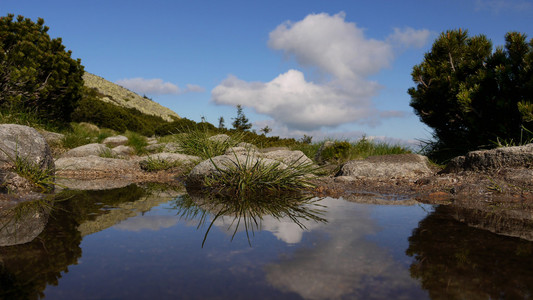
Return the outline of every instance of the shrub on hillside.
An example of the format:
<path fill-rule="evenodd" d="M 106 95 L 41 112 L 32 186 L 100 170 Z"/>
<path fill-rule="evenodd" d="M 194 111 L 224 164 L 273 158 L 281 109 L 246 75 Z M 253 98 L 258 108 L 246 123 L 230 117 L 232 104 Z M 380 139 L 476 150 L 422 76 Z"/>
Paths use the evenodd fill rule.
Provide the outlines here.
<path fill-rule="evenodd" d="M 140 133 L 146 136 L 150 136 L 154 134 L 156 128 L 168 123 L 168 122 L 159 117 L 145 114 L 135 109 L 122 107 L 99 100 L 97 92 L 92 89 L 84 88 L 83 98 L 79 102 L 77 107 L 72 114 L 72 120 L 76 122 L 90 122 L 100 127 L 112 129 L 122 133 L 128 130 Z"/>
<path fill-rule="evenodd" d="M 44 20 L 39 18 L 36 23 L 20 15 L 15 19 L 13 13 L 4 17 L 0 17 L 0 110 L 14 112 L 21 111 L 34 114 L 39 118 L 49 121 L 64 123 L 69 121 L 72 112 L 81 96 L 81 90 L 83 86 L 83 67 L 80 60 L 71 59 L 71 51 L 65 51 L 61 38 L 51 39 L 47 32 L 49 28 L 44 25 Z"/>

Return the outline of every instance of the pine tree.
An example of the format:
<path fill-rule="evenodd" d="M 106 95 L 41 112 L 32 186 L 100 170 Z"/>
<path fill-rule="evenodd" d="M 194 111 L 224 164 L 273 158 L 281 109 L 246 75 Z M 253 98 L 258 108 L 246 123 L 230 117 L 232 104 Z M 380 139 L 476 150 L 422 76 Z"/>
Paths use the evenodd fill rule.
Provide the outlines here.
<path fill-rule="evenodd" d="M 243 110 L 241 105 L 237 105 L 237 116 L 232 123 L 233 128 L 238 131 L 248 131 L 252 126 L 246 116 L 244 115 Z"/>
<path fill-rule="evenodd" d="M 44 20 L 39 18 L 35 24 L 30 19 L 19 16 L 15 19 L 13 13 L 0 18 L 0 110 L 23 110 L 33 113 L 42 118 L 57 121 L 69 121 L 72 112 L 81 96 L 81 90 L 83 86 L 83 67 L 79 59 L 75 60 L 71 58 L 71 51 L 65 51 L 61 38 L 51 39 L 47 32 L 49 28 L 44 25 Z"/>

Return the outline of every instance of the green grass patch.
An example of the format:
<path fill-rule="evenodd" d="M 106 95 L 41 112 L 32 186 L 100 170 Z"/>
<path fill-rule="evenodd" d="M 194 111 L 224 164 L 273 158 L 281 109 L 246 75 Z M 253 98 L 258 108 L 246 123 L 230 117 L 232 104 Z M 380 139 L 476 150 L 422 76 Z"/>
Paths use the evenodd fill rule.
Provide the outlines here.
<path fill-rule="evenodd" d="M 105 138 L 116 135 L 114 131 L 109 129 L 98 129 L 83 123 L 70 123 L 70 130 L 64 133 L 64 137 L 62 143 L 64 148 L 70 149 L 92 143 L 101 143 Z"/>
<path fill-rule="evenodd" d="M 178 143 L 182 149 L 183 153 L 190 155 L 198 156 L 204 159 L 206 159 L 224 154 L 227 149 L 235 146 L 242 141 L 242 133 L 237 132 L 231 135 L 229 139 L 219 140 L 209 139 L 212 135 L 210 131 L 201 129 L 193 129 L 179 134 L 173 135 L 173 141 Z"/>
<path fill-rule="evenodd" d="M 13 169 L 19 176 L 23 177 L 35 185 L 42 192 L 49 192 L 54 189 L 55 177 L 55 170 L 52 168 L 48 168 L 42 169 L 35 164 L 29 161 L 25 158 L 20 156 L 16 156 L 13 161 L 14 165 Z"/>
<path fill-rule="evenodd" d="M 287 166 L 283 166 L 281 162 L 269 163 L 262 159 L 247 155 L 245 161 L 240 161 L 236 154 L 234 160 L 229 164 L 225 166 L 216 165 L 212 160 L 213 164 L 218 171 L 216 175 L 204 177 L 204 182 L 207 187 L 217 193 L 238 195 L 258 193 L 273 193 L 297 191 L 308 188 L 315 187 L 309 179 L 308 175 L 317 173 L 318 168 L 312 164 L 304 163 L 299 160 Z"/>
<path fill-rule="evenodd" d="M 142 135 L 132 131 L 126 131 L 125 135 L 128 139 L 128 141 L 127 145 L 132 147 L 137 155 L 145 154 L 148 152 L 144 149 L 148 144 L 146 136 L 142 136 Z"/>
<path fill-rule="evenodd" d="M 158 158 L 156 158 L 148 157 L 146 160 L 141 162 L 140 165 L 141 169 L 148 172 L 155 172 L 164 170 L 168 170 L 176 167 L 180 167 L 184 165 L 182 162 L 178 161 L 170 161 Z"/>

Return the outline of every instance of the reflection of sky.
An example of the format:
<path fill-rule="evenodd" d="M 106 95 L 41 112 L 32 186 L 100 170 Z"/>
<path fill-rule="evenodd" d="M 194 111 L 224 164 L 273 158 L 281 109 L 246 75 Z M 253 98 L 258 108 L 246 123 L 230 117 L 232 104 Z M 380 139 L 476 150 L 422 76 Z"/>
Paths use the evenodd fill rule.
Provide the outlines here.
<path fill-rule="evenodd" d="M 326 218 L 330 224 L 318 224 L 314 230 L 325 234 L 318 235 L 315 248 L 301 248 L 288 257 L 282 257 L 277 261 L 266 266 L 267 280 L 274 286 L 282 290 L 295 292 L 307 299 L 335 299 L 349 296 L 350 299 L 383 299 L 387 298 L 396 299 L 426 297 L 419 290 L 419 284 L 411 278 L 407 269 L 400 263 L 394 260 L 390 252 L 394 250 L 381 247 L 367 238 L 384 230 L 370 217 L 376 206 L 368 205 L 360 205 L 332 199 L 325 199 L 321 204 L 328 206 Z M 406 249 L 396 249 L 402 251 Z"/>
<path fill-rule="evenodd" d="M 139 216 L 125 220 L 118 224 L 114 226 L 114 228 L 123 230 L 134 231 L 139 231 L 144 229 L 153 230 L 159 230 L 159 229 L 172 227 L 178 223 L 178 218 L 174 216 L 166 216 L 150 215 L 145 216 Z"/>
<path fill-rule="evenodd" d="M 64 274 L 58 286 L 48 286 L 45 295 L 53 299 L 94 298 L 201 299 L 221 298 L 264 299 L 363 299 L 381 298 L 400 299 L 404 298 L 417 299 L 428 298 L 417 282 L 410 278 L 404 248 L 394 242 L 384 241 L 380 239 L 407 240 L 415 222 L 422 218 L 419 207 L 398 207 L 402 212 L 394 215 L 395 208 L 376 205 L 357 204 L 337 199 L 326 198 L 318 203 L 325 206 L 323 216 L 328 223 L 319 223 L 309 220 L 300 220 L 307 229 L 302 228 L 287 218 L 279 220 L 266 216 L 261 220 L 260 231 L 256 227 L 249 246 L 242 223 L 233 241 L 229 242 L 228 235 L 234 232 L 233 217 L 220 217 L 209 234 L 205 248 L 200 247 L 210 221 L 197 229 L 199 217 L 192 220 L 181 219 L 170 203 L 164 204 L 113 226 L 111 230 L 104 230 L 85 237 L 82 242 L 83 257 Z M 410 210 L 414 217 L 412 221 L 404 224 Z"/>

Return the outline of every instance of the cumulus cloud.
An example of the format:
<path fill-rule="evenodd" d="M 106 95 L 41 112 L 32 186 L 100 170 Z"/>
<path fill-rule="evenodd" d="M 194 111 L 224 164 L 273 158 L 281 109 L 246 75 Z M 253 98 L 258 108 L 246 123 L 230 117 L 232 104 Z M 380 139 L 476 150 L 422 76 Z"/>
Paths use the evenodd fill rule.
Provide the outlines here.
<path fill-rule="evenodd" d="M 381 87 L 378 83 L 369 79 L 370 76 L 390 66 L 395 56 L 395 47 L 420 46 L 429 35 L 429 31 L 410 29 L 397 29 L 386 39 L 381 41 L 365 37 L 363 29 L 357 27 L 355 23 L 346 22 L 344 12 L 333 16 L 324 13 L 309 15 L 299 22 L 286 22 L 280 25 L 270 33 L 268 44 L 271 48 L 282 52 L 286 57 L 293 58 L 302 66 L 312 68 L 325 75 L 328 81 L 324 82 L 307 81 L 302 71 L 291 69 L 268 82 L 248 82 L 231 75 L 212 90 L 212 99 L 215 103 L 235 106 L 239 104 L 253 109 L 258 113 L 270 116 L 277 122 L 282 123 L 292 129 L 303 130 L 315 130 L 325 127 L 334 127 L 346 123 L 360 123 L 375 124 L 379 118 L 400 116 L 396 111 L 383 114 L 375 108 L 372 99 L 379 91 Z"/>
<path fill-rule="evenodd" d="M 420 48 L 424 46 L 427 42 L 432 32 L 426 29 L 422 30 L 417 30 L 407 27 L 403 29 L 398 28 L 394 28 L 394 33 L 390 35 L 386 40 L 393 45 L 401 47 L 411 47 Z"/>
<path fill-rule="evenodd" d="M 165 82 L 161 79 L 148 79 L 137 77 L 139 78 L 133 78 L 117 80 L 115 83 L 131 90 L 137 93 L 144 94 L 155 94 L 159 95 L 168 94 L 181 94 L 189 92 L 202 92 L 205 90 L 201 87 L 196 85 L 187 84 L 187 86 L 185 89 L 181 89 L 176 85 L 169 82 Z"/>

